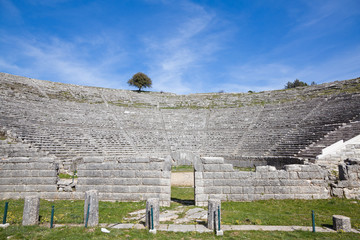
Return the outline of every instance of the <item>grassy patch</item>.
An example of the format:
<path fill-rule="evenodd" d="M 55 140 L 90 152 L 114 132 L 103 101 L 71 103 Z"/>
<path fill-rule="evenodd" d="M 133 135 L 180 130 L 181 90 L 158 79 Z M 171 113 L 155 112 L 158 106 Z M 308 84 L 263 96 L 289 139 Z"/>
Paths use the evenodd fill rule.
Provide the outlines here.
<path fill-rule="evenodd" d="M 194 200 L 194 188 L 192 187 L 171 187 L 171 198 L 173 198 L 183 200 Z"/>
<path fill-rule="evenodd" d="M 175 172 L 192 172 L 194 171 L 194 167 L 191 165 L 181 165 L 177 166 L 172 166 L 172 171 Z"/>
<path fill-rule="evenodd" d="M 235 170 L 240 171 L 246 171 L 255 172 L 256 168 L 254 167 L 234 167 Z"/>
<path fill-rule="evenodd" d="M 184 214 L 188 209 L 195 208 L 194 193 L 194 188 L 192 187 L 171 187 L 171 203 L 170 207 L 161 207 L 161 211 L 169 210 L 173 210 L 180 206 L 186 207 L 183 210 Z"/>
<path fill-rule="evenodd" d="M 315 210 L 315 222 L 317 226 L 323 226 L 332 225 L 332 215 L 344 215 L 350 217 L 353 228 L 360 228 L 360 200 L 336 199 L 326 199 L 324 200 L 272 200 L 248 202 L 222 202 L 222 220 L 223 224 L 236 225 L 246 225 L 250 224 L 263 225 L 290 225 L 311 226 L 311 210 Z M 51 206 L 55 206 L 55 223 L 59 224 L 66 223 L 70 223 L 79 224 L 83 223 L 84 205 L 84 201 L 80 200 L 61 200 L 51 201 L 41 200 L 40 205 L 40 223 L 50 223 Z M 106 202 L 100 201 L 99 208 L 100 223 L 119 223 L 124 222 L 123 218 L 131 212 L 145 208 L 145 202 Z M 179 206 L 186 206 L 190 208 L 194 207 L 194 188 L 190 187 L 171 187 L 172 194 L 171 197 L 173 201 L 170 207 L 161 209 L 174 209 Z M 24 200 L 5 200 L 9 202 L 7 222 L 11 224 L 21 224 Z M 5 199 L 0 202 L 0 214 L 4 213 Z"/>
<path fill-rule="evenodd" d="M 238 224 L 277 225 L 290 225 L 311 226 L 311 210 L 315 210 L 315 222 L 317 226 L 321 226 L 332 225 L 332 215 L 344 215 L 351 218 L 352 227 L 359 228 L 360 226 L 360 201 L 348 199 L 338 199 L 315 200 L 272 200 L 248 202 L 222 202 L 222 218 L 223 224 Z"/>
<path fill-rule="evenodd" d="M 353 228 L 360 228 L 359 200 L 335 199 L 327 200 L 274 200 L 247 202 L 222 202 L 222 224 L 247 224 L 270 225 L 298 225 L 311 226 L 311 210 L 315 210 L 315 221 L 317 226 L 332 225 L 332 215 L 338 214 L 350 216 Z M 170 239 L 219 239 L 212 233 L 202 233 L 190 232 L 186 233 L 164 232 L 160 231 L 155 235 L 150 234 L 147 230 L 139 230 L 135 229 L 123 230 L 107 228 L 111 231 L 108 235 L 101 232 L 100 228 L 66 227 L 51 229 L 47 227 L 36 226 L 26 227 L 21 226 L 23 205 L 24 200 L 9 200 L 8 221 L 12 226 L 0 230 L 0 239 L 40 239 Z M 221 239 L 360 239 L 360 235 L 353 233 L 316 233 L 299 231 L 291 232 L 236 231 L 226 231 Z M 40 200 L 40 209 L 41 223 L 49 224 L 51 205 L 55 205 L 55 224 L 68 223 L 83 224 L 84 201 L 80 200 L 76 201 L 63 200 L 55 201 Z M 145 202 L 99 202 L 99 209 L 100 223 L 121 223 L 123 218 L 131 212 L 145 208 Z M 189 200 L 194 200 L 194 188 L 172 187 L 172 199 Z M 170 208 L 161 208 L 161 210 L 174 209 L 183 204 L 173 201 Z M 0 214 L 4 211 L 5 201 L 0 201 Z M 184 207 L 184 212 L 196 206 L 188 205 Z"/>
<path fill-rule="evenodd" d="M 73 175 L 64 173 L 59 173 L 59 175 L 58 175 L 60 179 L 72 179 L 73 177 Z M 75 174 L 74 178 L 78 178 L 79 177 Z"/>
<path fill-rule="evenodd" d="M 40 223 L 49 223 L 51 215 L 51 208 L 53 205 L 55 210 L 54 219 L 54 224 L 60 224 L 69 223 L 76 224 L 80 224 L 84 222 L 84 201 L 80 200 L 65 200 L 47 201 L 40 199 L 40 209 L 39 213 L 40 217 Z M 145 202 L 107 202 L 99 201 L 99 223 L 119 223 L 124 222 L 123 218 L 128 215 L 128 213 L 145 208 Z M 7 222 L 11 224 L 21 224 L 24 204 L 24 199 L 12 200 L 0 201 L 0 213 L 4 212 L 5 201 L 9 202 L 7 218 Z"/>

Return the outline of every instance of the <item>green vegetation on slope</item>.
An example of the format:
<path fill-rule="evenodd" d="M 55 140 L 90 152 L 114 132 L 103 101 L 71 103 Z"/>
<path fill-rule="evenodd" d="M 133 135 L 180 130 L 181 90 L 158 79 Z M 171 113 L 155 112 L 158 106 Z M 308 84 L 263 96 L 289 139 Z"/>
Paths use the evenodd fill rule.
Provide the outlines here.
<path fill-rule="evenodd" d="M 137 95 L 130 96 L 134 93 L 130 92 L 126 96 L 120 95 L 108 101 L 110 105 L 129 108 L 153 108 L 157 107 L 160 109 L 200 109 L 237 108 L 248 106 L 262 106 L 270 104 L 283 104 L 288 102 L 305 101 L 326 96 L 334 96 L 342 94 L 349 94 L 360 93 L 360 83 L 359 79 L 351 79 L 353 80 L 342 81 L 320 85 L 294 88 L 254 93 L 212 93 L 181 95 L 175 95 L 167 93 L 147 92 L 136 93 Z M 104 99 L 100 93 L 91 91 L 95 87 L 90 87 L 82 92 L 73 93 L 69 90 L 61 90 L 67 84 L 53 83 L 53 91 L 46 91 L 47 96 L 51 99 L 55 99 L 63 101 L 67 101 L 92 104 L 104 104 Z M 44 99 L 45 95 L 33 86 L 14 81 L 15 82 L 4 82 L 2 87 L 14 92 L 9 94 L 24 96 L 31 99 L 33 95 Z M 138 99 L 136 98 L 142 96 Z"/>

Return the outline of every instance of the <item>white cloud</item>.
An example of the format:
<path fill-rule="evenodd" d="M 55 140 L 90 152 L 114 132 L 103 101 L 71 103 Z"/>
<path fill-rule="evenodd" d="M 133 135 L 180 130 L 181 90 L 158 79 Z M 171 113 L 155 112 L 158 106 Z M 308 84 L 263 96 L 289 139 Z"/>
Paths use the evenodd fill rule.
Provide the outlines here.
<path fill-rule="evenodd" d="M 360 44 L 356 48 L 351 51 L 347 51 L 340 53 L 334 57 L 328 59 L 323 62 L 305 64 L 305 66 L 297 66 L 290 63 L 286 64 L 282 63 L 262 63 L 254 62 L 229 68 L 228 76 L 224 78 L 232 80 L 226 83 L 220 84 L 211 90 L 214 91 L 223 90 L 227 92 L 246 92 L 250 90 L 255 91 L 261 91 L 278 89 L 282 89 L 287 82 L 299 79 L 309 84 L 313 81 L 320 83 L 329 82 L 339 80 L 343 80 L 360 77 Z"/>
<path fill-rule="evenodd" d="M 112 47 L 113 44 L 105 39 L 101 39 L 86 41 L 86 39 L 79 39 L 72 41 L 64 41 L 57 38 L 51 38 L 46 40 L 42 39 L 41 42 L 34 38 L 29 37 L 23 38 L 9 36 L 1 40 L 13 48 L 11 52 L 3 53 L 0 57 L 0 67 L 1 71 L 37 78 L 41 78 L 45 80 L 56 81 L 84 85 L 125 88 L 125 81 L 119 84 L 118 78 L 127 78 L 113 71 L 115 66 L 124 62 L 125 54 L 118 49 Z M 99 51 L 99 47 L 102 54 L 98 54 L 94 57 L 92 51 Z M 105 44 L 113 49 L 103 48 Z"/>
<path fill-rule="evenodd" d="M 213 54 L 221 48 L 220 39 L 225 33 L 225 31 L 218 33 L 208 33 L 208 30 L 214 27 L 215 23 L 216 15 L 209 11 L 199 5 L 189 2 L 181 2 L 178 10 L 183 12 L 181 21 L 182 23 L 177 28 L 175 34 L 166 36 L 165 38 L 160 39 L 156 37 L 148 37 L 144 40 L 149 58 L 148 66 L 150 70 L 149 74 L 153 80 L 153 86 L 154 90 L 181 93 L 181 94 L 198 91 L 199 84 L 194 83 L 192 77 L 202 71 L 202 66 L 207 62 L 213 58 Z"/>

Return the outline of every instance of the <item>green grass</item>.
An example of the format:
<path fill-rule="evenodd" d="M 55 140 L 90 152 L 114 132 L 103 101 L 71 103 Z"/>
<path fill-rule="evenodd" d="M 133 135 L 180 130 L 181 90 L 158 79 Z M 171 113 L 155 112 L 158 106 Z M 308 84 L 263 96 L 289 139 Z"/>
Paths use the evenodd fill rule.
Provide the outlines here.
<path fill-rule="evenodd" d="M 179 218 L 181 218 L 189 209 L 197 207 L 193 204 L 195 204 L 194 199 L 194 188 L 192 187 L 171 187 L 171 202 L 170 207 L 161 207 L 161 211 L 169 210 L 173 210 L 180 206 L 183 206 L 182 212 L 180 213 Z M 174 222 L 170 221 L 166 223 L 172 223 Z M 197 223 L 194 220 L 193 224 Z"/>
<path fill-rule="evenodd" d="M 171 198 L 174 198 L 182 200 L 194 200 L 194 188 L 192 187 L 171 187 Z"/>
<path fill-rule="evenodd" d="M 65 223 L 80 224 L 84 222 L 84 201 L 80 200 L 64 200 L 48 201 L 41 199 L 40 202 L 40 208 L 39 212 L 40 218 L 40 223 L 49 223 L 51 215 L 51 208 L 53 205 L 55 210 L 54 219 L 54 223 L 61 224 Z M 119 223 L 124 222 L 123 218 L 128 215 L 128 213 L 145 208 L 145 202 L 107 202 L 99 201 L 99 223 Z M 4 211 L 5 202 L 8 201 L 9 203 L 7 218 L 7 222 L 11 224 L 21 224 L 23 211 L 24 200 L 8 200 L 4 201 L 0 201 L 0 213 L 2 214 Z"/>
<path fill-rule="evenodd" d="M 100 228 L 66 227 L 51 229 L 42 226 L 22 227 L 21 225 L 24 200 L 7 200 L 9 204 L 7 222 L 11 224 L 7 229 L 0 229 L 0 239 L 7 239 L 10 235 L 12 239 L 170 239 L 294 239 L 360 239 L 360 234 L 346 233 L 316 233 L 299 231 L 291 232 L 234 231 L 226 231 L 223 237 L 215 237 L 213 233 L 188 233 L 160 232 L 155 235 L 150 234 L 145 230 L 138 230 L 134 229 L 128 230 L 109 229 L 111 234 L 101 233 Z M 360 200 L 336 199 L 324 200 L 272 200 L 248 202 L 222 202 L 222 224 L 231 225 L 243 224 L 272 225 L 290 225 L 311 226 L 311 210 L 315 210 L 315 222 L 317 226 L 332 226 L 332 215 L 344 215 L 350 217 L 353 228 L 360 228 Z M 80 200 L 75 201 L 65 200 L 50 201 L 40 200 L 40 222 L 48 226 L 50 221 L 51 206 L 55 205 L 55 224 L 71 223 L 78 224 L 83 224 L 84 201 Z M 145 202 L 101 202 L 99 204 L 99 223 L 122 223 L 124 218 L 131 212 L 145 208 Z M 170 207 L 162 207 L 161 210 L 174 209 L 185 204 L 184 212 L 193 207 L 194 189 L 190 187 L 172 187 L 172 199 L 180 201 L 172 202 Z M 4 212 L 5 200 L 0 202 L 0 215 Z"/>
<path fill-rule="evenodd" d="M 353 228 L 360 229 L 360 200 L 336 199 L 314 200 L 272 200 L 248 202 L 222 202 L 222 224 L 237 225 L 241 224 L 246 225 L 250 224 L 263 225 L 290 225 L 311 226 L 311 210 L 315 210 L 315 222 L 317 226 L 321 226 L 332 225 L 332 215 L 344 215 L 350 217 Z M 50 223 L 51 206 L 55 206 L 55 224 L 70 223 L 78 224 L 83 223 L 84 200 L 61 200 L 51 201 L 41 200 L 40 205 L 40 223 Z M 107 202 L 99 201 L 100 223 L 119 223 L 124 222 L 123 218 L 131 212 L 145 208 L 145 202 Z M 181 205 L 184 205 L 190 208 L 194 207 L 194 188 L 188 187 L 171 187 L 172 193 L 171 197 L 173 201 L 170 207 L 164 207 L 163 210 L 169 209 L 173 209 Z M 7 200 L 9 203 L 7 222 L 11 224 L 21 224 L 24 200 Z M 0 203 L 0 214 L 3 215 L 5 202 L 3 199 Z"/>
<path fill-rule="evenodd" d="M 360 228 L 360 200 L 344 199 L 335 199 L 315 200 L 272 200 L 248 202 L 222 202 L 222 220 L 223 224 L 243 224 L 272 225 L 290 225 L 311 226 L 311 210 L 315 210 L 315 222 L 317 226 L 323 226 L 332 225 L 332 215 L 344 215 L 351 218 L 352 228 Z"/>
<path fill-rule="evenodd" d="M 95 228 L 73 227 L 65 227 L 50 229 L 50 228 L 35 226 L 26 227 L 18 226 L 11 226 L 2 230 L 0 227 L 0 239 L 10 239 L 15 240 L 24 239 L 51 240 L 64 239 L 70 240 L 87 239 L 146 239 L 173 240 L 182 239 L 186 240 L 203 239 L 270 239 L 360 239 L 360 235 L 353 233 L 316 233 L 300 231 L 290 232 L 276 232 L 254 231 L 226 231 L 222 237 L 217 237 L 212 233 L 204 233 L 190 232 L 184 233 L 166 232 L 158 231 L 156 235 L 150 233 L 146 230 L 128 229 L 124 230 L 116 229 L 109 229 L 111 233 L 102 233 L 100 227 Z"/>
<path fill-rule="evenodd" d="M 72 179 L 73 177 L 73 175 L 64 173 L 59 173 L 59 178 L 62 179 Z M 75 174 L 74 178 L 78 178 L 77 174 L 76 176 Z"/>
<path fill-rule="evenodd" d="M 178 166 L 172 166 L 172 172 L 192 172 L 194 171 L 194 167 L 191 165 L 180 165 Z"/>
<path fill-rule="evenodd" d="M 254 167 L 234 167 L 235 170 L 240 171 L 246 171 L 255 172 L 256 168 Z"/>

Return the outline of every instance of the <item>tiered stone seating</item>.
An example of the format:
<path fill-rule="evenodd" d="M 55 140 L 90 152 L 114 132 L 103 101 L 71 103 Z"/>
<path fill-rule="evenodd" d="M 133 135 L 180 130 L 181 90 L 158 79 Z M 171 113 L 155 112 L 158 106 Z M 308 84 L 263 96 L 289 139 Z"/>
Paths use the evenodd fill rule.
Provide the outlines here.
<path fill-rule="evenodd" d="M 348 122 L 359 114 L 359 109 L 360 95 L 348 96 L 332 97 L 318 107 L 305 118 L 293 129 L 286 135 L 283 138 L 276 146 L 276 148 L 272 149 L 272 155 L 276 156 L 294 156 L 301 150 L 324 137 L 328 133 L 335 130 L 343 124 Z"/>
<path fill-rule="evenodd" d="M 322 150 L 323 149 L 341 140 L 346 141 L 358 135 L 360 135 L 360 115 L 357 115 L 355 118 L 348 123 L 347 124 L 345 123 L 338 128 L 331 132 L 330 132 L 318 141 L 315 142 L 308 147 L 299 152 L 297 155 L 299 157 L 305 158 L 313 160 L 317 157 L 316 156 L 321 154 Z"/>
<path fill-rule="evenodd" d="M 325 84 L 302 88 L 248 94 L 212 93 L 179 96 L 171 93 L 142 92 L 88 87 L 42 81 L 0 73 L 0 115 L 0 126 L 17 138 L 33 147 L 57 156 L 60 160 L 70 162 L 76 158 L 86 156 L 103 156 L 107 159 L 119 159 L 134 156 L 145 156 L 164 157 L 175 151 L 190 151 L 200 155 L 229 157 L 237 160 L 254 158 L 294 156 L 300 151 L 337 129 L 341 129 L 344 123 L 348 123 L 360 114 L 360 95 L 359 91 L 360 79 Z"/>

